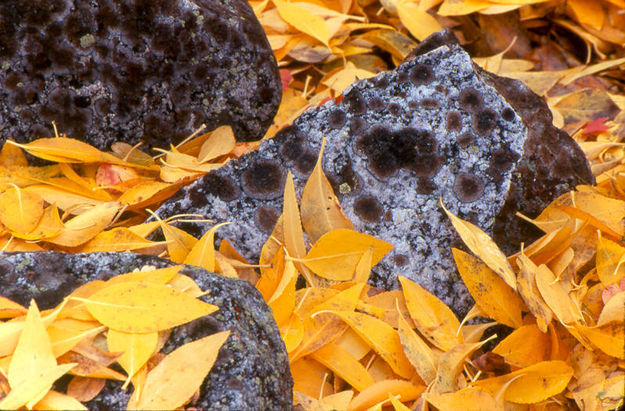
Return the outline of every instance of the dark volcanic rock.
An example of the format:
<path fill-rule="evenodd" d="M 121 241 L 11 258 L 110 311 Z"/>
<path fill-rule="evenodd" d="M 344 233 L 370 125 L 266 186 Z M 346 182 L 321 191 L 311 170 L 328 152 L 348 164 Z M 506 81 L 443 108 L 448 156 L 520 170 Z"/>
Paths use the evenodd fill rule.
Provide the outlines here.
<path fill-rule="evenodd" d="M 217 361 L 201 388 L 200 398 L 194 406 L 200 409 L 292 409 L 292 382 L 287 354 L 271 312 L 260 295 L 249 283 L 209 273 L 198 267 L 186 266 L 180 272 L 193 278 L 202 289 L 211 291 L 201 300 L 217 305 L 220 309 L 215 313 L 174 329 L 164 349 L 168 352 L 186 343 L 220 331 L 231 330 L 231 335 L 220 351 Z M 63 298 L 77 287 L 89 281 L 107 279 L 115 275 L 150 265 L 159 268 L 175 264 L 161 258 L 125 253 L 64 254 L 53 252 L 38 252 L 34 253 L 0 253 L 0 285 L 1 295 L 27 306 L 31 298 L 35 298 L 41 310 L 50 308 L 61 302 Z M 131 390 L 121 391 L 121 383 L 109 381 L 103 391 L 93 400 L 85 405 L 91 410 L 125 410 Z"/>
<path fill-rule="evenodd" d="M 177 143 L 204 123 L 209 129 L 231 123 L 240 142 L 260 139 L 270 124 L 279 106 L 281 84 L 276 62 L 263 30 L 247 1 L 243 0 L 1 0 L 0 5 L 0 139 L 12 138 L 20 142 L 53 135 L 51 122 L 56 121 L 60 131 L 106 150 L 117 140 L 134 144 L 142 140 L 149 146 L 168 147 L 170 142 Z"/>
<path fill-rule="evenodd" d="M 355 228 L 393 243 L 395 248 L 374 270 L 374 284 L 389 288 L 397 287 L 396 275 L 404 275 L 423 285 L 460 313 L 466 312 L 473 303 L 456 271 L 450 248 L 461 243 L 439 204 L 440 197 L 451 212 L 476 224 L 489 233 L 507 250 L 518 245 L 518 239 L 530 240 L 538 234 L 514 214 L 518 211 L 533 217 L 558 195 L 580 184 L 594 182 L 583 153 L 570 137 L 552 126 L 552 117 L 545 103 L 520 82 L 495 76 L 478 69 L 452 37 L 442 32 L 424 41 L 413 57 L 394 70 L 354 84 L 339 103 L 330 102 L 307 111 L 274 138 L 264 142 L 258 150 L 228 164 L 180 191 L 157 211 L 162 218 L 179 213 L 202 213 L 217 222 L 230 221 L 235 223 L 220 230 L 220 236 L 228 239 L 247 257 L 255 261 L 282 207 L 281 197 L 287 169 L 293 171 L 298 195 L 313 167 L 323 136 L 328 139 L 324 155 L 324 169 Z M 186 228 L 201 234 L 207 227 L 188 224 Z"/>

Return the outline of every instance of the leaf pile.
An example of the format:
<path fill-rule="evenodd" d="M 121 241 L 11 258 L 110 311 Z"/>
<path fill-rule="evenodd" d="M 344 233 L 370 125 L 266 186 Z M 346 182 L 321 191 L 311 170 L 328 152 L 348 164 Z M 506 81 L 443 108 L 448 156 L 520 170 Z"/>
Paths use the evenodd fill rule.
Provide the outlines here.
<path fill-rule="evenodd" d="M 0 298 L 0 318 L 7 320 L 0 323 L 0 409 L 87 409 L 81 402 L 91 401 L 104 387 L 107 379 L 124 381 L 123 389 L 131 383 L 135 389 L 128 405 L 128 409 L 172 409 L 182 406 L 190 401 L 213 366 L 220 348 L 229 336 L 229 331 L 218 333 L 181 346 L 167 355 L 159 352 L 169 337 L 172 328 L 216 311 L 217 307 L 196 299 L 204 294 L 191 278 L 178 273 L 181 265 L 157 270 L 151 269 L 118 275 L 107 281 L 94 281 L 77 288 L 56 308 L 40 312 L 34 299 L 27 309 L 5 298 Z M 65 374 L 72 375 L 66 394 L 51 390 L 53 383 Z M 125 375 L 108 366 L 116 362 L 126 371 Z"/>

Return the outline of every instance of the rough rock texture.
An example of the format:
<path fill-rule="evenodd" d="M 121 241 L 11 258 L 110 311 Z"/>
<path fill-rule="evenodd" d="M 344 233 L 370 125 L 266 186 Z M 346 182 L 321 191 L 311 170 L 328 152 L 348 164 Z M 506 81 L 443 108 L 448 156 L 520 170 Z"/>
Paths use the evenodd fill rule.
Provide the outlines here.
<path fill-rule="evenodd" d="M 246 0 L 1 0 L 0 5 L 0 139 L 12 138 L 21 141 L 53 135 L 51 122 L 56 121 L 59 130 L 71 137 L 84 140 L 106 150 L 117 140 L 134 144 L 142 140 L 150 146 L 168 147 L 170 142 L 177 143 L 204 123 L 211 129 L 219 125 L 232 124 L 238 139 L 244 141 L 260 139 L 270 124 L 280 102 L 281 86 L 276 62 L 263 30 Z"/>
<path fill-rule="evenodd" d="M 592 183 L 593 179 L 583 153 L 568 136 L 551 125 L 552 117 L 544 102 L 518 81 L 496 77 L 477 68 L 451 35 L 443 32 L 427 39 L 415 53 L 395 70 L 354 84 L 339 103 L 331 102 L 307 111 L 272 140 L 264 141 L 258 151 L 231 162 L 180 191 L 157 211 L 162 218 L 179 213 L 202 213 L 217 222 L 230 221 L 235 223 L 220 229 L 219 234 L 228 239 L 247 257 L 255 261 L 282 207 L 281 197 L 287 169 L 293 171 L 298 195 L 315 163 L 322 138 L 327 138 L 324 160 L 324 169 L 355 228 L 393 243 L 395 248 L 374 270 L 374 283 L 385 288 L 397 288 L 396 275 L 410 277 L 430 290 L 461 314 L 473 304 L 456 271 L 450 248 L 459 245 L 458 238 L 439 204 L 439 197 L 450 211 L 492 233 L 506 250 L 536 234 L 514 215 L 517 210 L 533 217 L 555 197 L 581 183 Z M 186 228 L 199 235 L 207 227 L 188 224 Z"/>
<path fill-rule="evenodd" d="M 219 331 L 232 330 L 231 335 L 220 351 L 217 361 L 201 388 L 200 398 L 194 406 L 200 409 L 292 409 L 292 382 L 287 354 L 270 310 L 264 302 L 261 296 L 249 283 L 209 273 L 197 267 L 186 266 L 180 272 L 193 278 L 203 290 L 210 290 L 210 294 L 201 299 L 220 307 L 217 312 L 175 329 L 164 349 L 169 352 L 185 343 Z M 83 283 L 98 279 L 107 279 L 117 274 L 128 272 L 147 264 L 160 268 L 174 263 L 155 257 L 124 253 L 65 254 L 53 252 L 37 252 L 33 253 L 0 253 L 0 285 L 1 295 L 27 306 L 31 298 L 35 298 L 41 310 L 48 309 L 60 303 L 65 296 Z M 124 410 L 131 390 L 121 391 L 121 383 L 109 381 L 103 391 L 93 400 L 85 405 L 91 410 Z"/>

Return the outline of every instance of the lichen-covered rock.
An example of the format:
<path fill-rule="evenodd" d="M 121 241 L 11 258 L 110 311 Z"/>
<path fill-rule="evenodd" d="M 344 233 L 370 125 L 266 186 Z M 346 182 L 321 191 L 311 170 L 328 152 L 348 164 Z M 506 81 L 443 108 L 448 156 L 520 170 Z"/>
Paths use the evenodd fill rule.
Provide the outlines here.
<path fill-rule="evenodd" d="M 470 58 L 444 31 L 424 41 L 413 57 L 394 70 L 354 84 L 339 103 L 333 102 L 308 110 L 273 139 L 264 142 L 258 150 L 226 165 L 180 191 L 157 211 L 162 218 L 179 213 L 201 213 L 217 222 L 231 221 L 235 224 L 220 229 L 220 234 L 254 262 L 282 209 L 282 192 L 287 171 L 293 170 L 298 195 L 314 165 L 323 136 L 327 138 L 323 166 L 354 228 L 391 242 L 395 249 L 374 268 L 374 284 L 389 288 L 397 287 L 396 275 L 406 276 L 425 286 L 459 313 L 465 313 L 471 306 L 471 299 L 456 271 L 450 248 L 459 244 L 458 238 L 439 204 L 439 197 L 451 212 L 474 223 L 495 237 L 504 248 L 518 245 L 517 240 L 536 234 L 521 220 L 514 217 L 516 210 L 533 217 L 558 195 L 581 183 L 591 183 L 593 179 L 582 152 L 568 136 L 551 125 L 552 117 L 544 102 L 518 81 L 496 77 L 475 67 Z M 187 224 L 185 228 L 199 234 L 206 230 L 206 226 Z"/>
<path fill-rule="evenodd" d="M 60 131 L 106 150 L 117 140 L 134 144 L 142 140 L 149 146 L 168 147 L 170 142 L 177 143 L 204 123 L 211 129 L 224 124 L 232 125 L 240 142 L 260 139 L 272 121 L 281 99 L 281 84 L 276 62 L 263 30 L 246 0 L 1 0 L 0 5 L 0 140 L 11 138 L 22 141 L 53 135 L 51 122 L 55 121 Z"/>
<path fill-rule="evenodd" d="M 203 290 L 209 290 L 209 294 L 201 298 L 206 302 L 217 305 L 220 309 L 213 314 L 174 329 L 164 348 L 167 353 L 186 343 L 220 331 L 231 330 L 231 335 L 221 349 L 217 360 L 209 375 L 202 385 L 199 399 L 193 406 L 199 409 L 234 409 L 238 410 L 259 409 L 292 409 L 292 381 L 287 353 L 270 310 L 258 292 L 247 282 L 223 277 L 192 266 L 185 266 L 180 272 L 193 278 Z M 148 265 L 159 268 L 175 264 L 166 260 L 155 257 L 124 253 L 67 254 L 52 252 L 30 253 L 0 253 L 0 295 L 27 306 L 31 298 L 35 298 L 40 309 L 48 309 L 60 303 L 65 296 L 84 283 L 95 280 L 101 280 Z M 124 410 L 132 390 L 123 391 L 119 382 L 108 381 L 104 390 L 86 405 L 90 410 Z M 68 384 L 65 379 L 58 384 Z"/>

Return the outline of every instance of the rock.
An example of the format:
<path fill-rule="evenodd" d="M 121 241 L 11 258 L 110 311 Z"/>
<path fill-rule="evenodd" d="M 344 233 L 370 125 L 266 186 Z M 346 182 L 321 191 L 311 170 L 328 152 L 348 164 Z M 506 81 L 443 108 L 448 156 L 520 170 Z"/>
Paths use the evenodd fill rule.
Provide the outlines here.
<path fill-rule="evenodd" d="M 200 213 L 217 222 L 231 221 L 235 224 L 219 229 L 220 237 L 226 238 L 254 263 L 282 208 L 282 193 L 287 170 L 293 171 L 298 196 L 314 165 L 323 136 L 327 138 L 323 166 L 354 228 L 393 243 L 395 249 L 374 268 L 373 284 L 389 289 L 397 287 L 396 275 L 407 276 L 433 292 L 460 315 L 472 307 L 472 300 L 457 273 L 450 248 L 463 245 L 439 205 L 439 197 L 451 212 L 476 224 L 489 233 L 507 250 L 517 246 L 519 239 L 532 240 L 538 234 L 514 214 L 518 211 L 533 217 L 554 198 L 579 184 L 594 182 L 582 151 L 569 136 L 553 127 L 551 115 L 545 103 L 520 82 L 495 76 L 478 69 L 449 33 L 441 32 L 424 41 L 414 55 L 394 70 L 353 84 L 338 103 L 333 101 L 307 111 L 274 138 L 263 142 L 258 150 L 226 165 L 181 190 L 156 212 L 162 219 L 179 213 Z M 207 229 L 205 225 L 185 224 L 186 229 L 199 235 Z"/>
<path fill-rule="evenodd" d="M 202 300 L 217 305 L 220 309 L 215 313 L 174 329 L 164 349 L 169 352 L 187 342 L 224 330 L 232 330 L 231 335 L 220 351 L 217 361 L 201 388 L 200 398 L 194 406 L 200 409 L 292 409 L 292 381 L 287 353 L 271 312 L 259 293 L 247 282 L 223 277 L 192 266 L 186 266 L 180 272 L 193 278 L 202 289 L 211 291 Z M 67 254 L 52 252 L 35 252 L 31 253 L 0 253 L 0 287 L 3 296 L 26 306 L 31 298 L 35 298 L 41 310 L 53 307 L 76 288 L 89 281 L 107 279 L 117 274 L 128 272 L 148 264 L 158 268 L 175 265 L 169 261 L 155 257 L 124 253 Z M 91 410 L 124 410 L 131 392 L 121 390 L 121 383 L 109 380 L 104 390 L 94 399 L 85 405 Z"/>
<path fill-rule="evenodd" d="M 107 0 L 90 1 L 68 0 L 3 0 L 0 5 L 0 139 L 12 138 L 18 141 L 53 136 L 51 122 L 55 121 L 60 131 L 106 150 L 117 140 L 135 144 L 142 140 L 149 146 L 168 147 L 170 142 L 178 143 L 204 123 L 211 129 L 223 124 L 231 124 L 240 142 L 261 139 L 277 111 L 281 97 L 281 83 L 276 62 L 263 30 L 247 0 Z"/>

